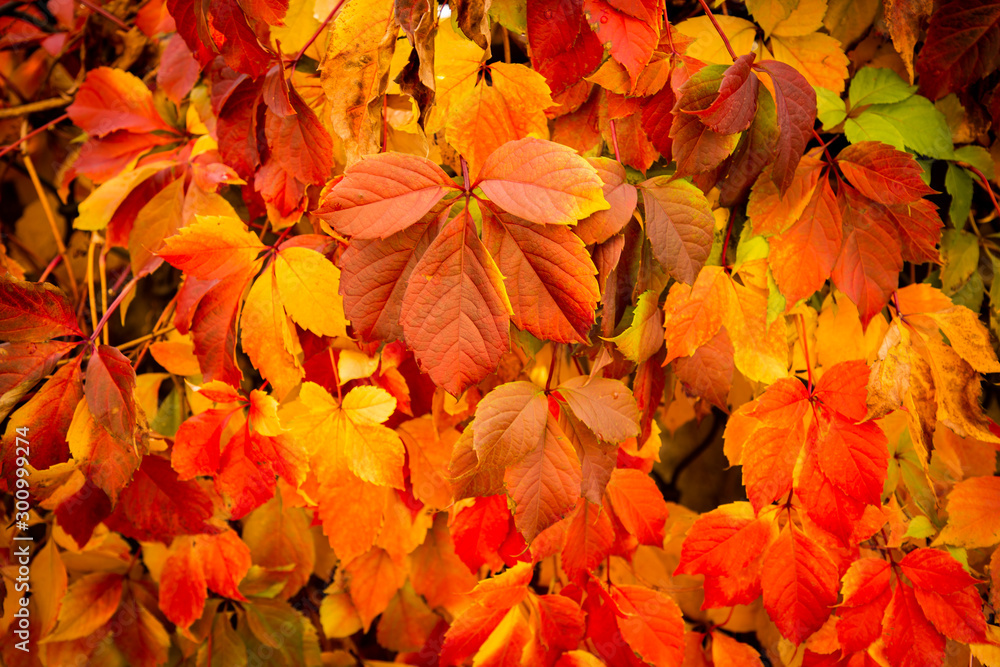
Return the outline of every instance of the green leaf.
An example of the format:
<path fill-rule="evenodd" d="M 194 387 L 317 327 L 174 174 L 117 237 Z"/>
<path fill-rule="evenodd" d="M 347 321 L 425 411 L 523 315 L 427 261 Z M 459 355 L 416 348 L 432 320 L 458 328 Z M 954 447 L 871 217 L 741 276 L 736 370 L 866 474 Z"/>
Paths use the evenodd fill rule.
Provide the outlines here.
<path fill-rule="evenodd" d="M 952 159 L 954 155 L 951 133 L 944 116 L 928 99 L 918 95 L 914 95 L 904 101 L 894 104 L 880 104 L 869 107 L 861 116 L 872 115 L 880 116 L 892 122 L 903 139 L 905 146 L 920 154 L 937 159 Z"/>
<path fill-rule="evenodd" d="M 633 312 L 630 326 L 619 335 L 611 339 L 626 358 L 638 364 L 643 362 L 655 353 L 662 346 L 664 336 L 662 311 L 658 305 L 659 293 L 654 290 L 647 290 L 641 294 Z"/>
<path fill-rule="evenodd" d="M 849 94 L 849 99 L 852 109 L 865 105 L 895 103 L 904 101 L 915 93 L 917 86 L 910 86 L 892 70 L 879 68 L 866 67 L 857 72 L 851 83 Z"/>
<path fill-rule="evenodd" d="M 937 531 L 927 518 L 926 516 L 920 515 L 916 515 L 910 522 L 904 537 L 910 538 L 923 539 L 935 535 Z"/>
<path fill-rule="evenodd" d="M 527 29 L 526 12 L 527 0 L 494 0 L 489 6 L 489 16 L 509 30 L 517 34 L 524 34 Z"/>
<path fill-rule="evenodd" d="M 856 118 L 850 118 L 845 121 L 844 126 L 846 136 L 849 142 L 853 144 L 865 141 L 878 141 L 888 144 L 901 151 L 905 150 L 905 140 L 893 121 L 877 114 L 865 112 L 861 114 Z"/>
<path fill-rule="evenodd" d="M 817 96 L 817 117 L 822 124 L 824 130 L 829 130 L 838 125 L 846 119 L 847 115 L 845 101 L 840 96 L 825 88 L 817 86 L 813 86 Z"/>
<path fill-rule="evenodd" d="M 982 277 L 979 271 L 974 271 L 968 281 L 951 297 L 953 304 L 964 306 L 976 313 L 980 311 L 984 297 L 984 285 Z"/>
<path fill-rule="evenodd" d="M 949 215 L 954 227 L 960 230 L 964 228 L 970 212 L 973 189 L 973 182 L 971 172 L 953 163 L 949 163 L 945 179 L 945 186 L 951 198 L 949 209 Z"/>
<path fill-rule="evenodd" d="M 995 164 L 989 151 L 981 146 L 969 145 L 955 149 L 954 159 L 957 161 L 962 161 L 975 167 L 991 180 L 995 178 Z"/>
<path fill-rule="evenodd" d="M 977 237 L 971 233 L 955 229 L 948 229 L 943 232 L 941 239 L 941 251 L 942 265 L 941 276 L 942 290 L 949 295 L 955 295 L 968 281 L 978 266 L 979 260 L 979 246 Z"/>

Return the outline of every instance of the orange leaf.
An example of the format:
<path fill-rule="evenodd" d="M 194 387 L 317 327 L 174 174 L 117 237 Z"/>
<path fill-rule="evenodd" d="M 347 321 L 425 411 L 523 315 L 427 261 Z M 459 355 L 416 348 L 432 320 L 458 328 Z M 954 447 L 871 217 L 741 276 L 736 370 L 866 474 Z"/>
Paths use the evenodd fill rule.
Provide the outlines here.
<path fill-rule="evenodd" d="M 783 636 L 798 645 L 819 629 L 830 615 L 837 600 L 839 577 L 835 563 L 824 548 L 803 533 L 794 530 L 789 525 L 768 548 L 764 556 L 761 574 L 764 608 Z"/>
<path fill-rule="evenodd" d="M 935 545 L 946 544 L 967 548 L 988 547 L 1000 542 L 1000 478 L 990 477 L 975 477 L 957 483 L 948 495 L 948 523 L 935 541 Z"/>
<path fill-rule="evenodd" d="M 612 598 L 624 616 L 616 618 L 619 630 L 632 649 L 649 664 L 660 665 L 678 664 L 682 661 L 684 626 L 681 611 L 673 599 L 660 592 L 640 586 L 613 586 L 610 591 Z"/>
<path fill-rule="evenodd" d="M 503 283 L 503 277 L 477 234 L 471 215 L 466 208 L 437 235 L 414 269 L 403 299 L 400 319 L 406 339 L 421 366 L 438 385 L 456 396 L 497 368 L 501 356 L 509 347 L 509 316 L 511 308 Z"/>
<path fill-rule="evenodd" d="M 382 549 L 376 547 L 352 560 L 344 566 L 351 598 L 362 621 L 363 630 L 367 632 L 373 620 L 386 609 L 389 603 L 406 581 L 407 572 L 405 568 L 394 561 L 388 553 Z"/>
<path fill-rule="evenodd" d="M 397 153 L 383 153 L 369 156 L 347 168 L 344 177 L 328 193 L 316 213 L 339 233 L 362 239 L 386 238 L 414 224 L 434 207 L 454 184 L 444 171 L 430 160 L 416 156 Z"/>
<path fill-rule="evenodd" d="M 534 138 L 527 138 L 504 144 L 486 158 L 476 183 L 493 202 L 511 214 L 539 224 L 573 224 L 593 213 L 610 207 L 603 197 L 601 180 L 593 166 L 566 146 Z"/>

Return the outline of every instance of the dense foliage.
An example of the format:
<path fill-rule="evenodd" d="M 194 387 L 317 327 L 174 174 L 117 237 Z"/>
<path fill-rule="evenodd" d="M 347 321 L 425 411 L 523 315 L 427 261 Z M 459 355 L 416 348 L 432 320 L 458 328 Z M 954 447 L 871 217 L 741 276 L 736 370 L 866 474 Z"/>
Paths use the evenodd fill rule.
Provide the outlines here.
<path fill-rule="evenodd" d="M 337 0 L 12 1 L 0 7 L 0 196 L 0 344 L 2 659 L 4 665 L 552 665 L 775 665 L 1000 666 L 1000 479 L 996 475 L 1000 406 L 984 376 L 1000 373 L 994 338 L 1000 324 L 1000 208 L 994 191 L 1000 117 L 1000 1 L 992 0 L 678 0 Z"/>

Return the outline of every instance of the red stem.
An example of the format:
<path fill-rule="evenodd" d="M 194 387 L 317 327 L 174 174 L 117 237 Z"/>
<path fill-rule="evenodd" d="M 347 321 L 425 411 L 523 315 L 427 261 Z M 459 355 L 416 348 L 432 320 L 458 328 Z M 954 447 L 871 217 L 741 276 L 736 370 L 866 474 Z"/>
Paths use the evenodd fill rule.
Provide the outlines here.
<path fill-rule="evenodd" d="M 114 23 L 122 29 L 128 31 L 131 29 L 129 25 L 125 23 L 119 18 L 106 10 L 102 7 L 93 3 L 89 0 L 77 0 L 83 5 L 110 21 Z"/>
<path fill-rule="evenodd" d="M 724 269 L 726 268 L 726 259 L 727 251 L 731 235 L 732 229 L 732 219 L 731 216 L 727 224 L 727 230 L 724 243 L 722 250 L 721 257 L 721 264 Z"/>
<path fill-rule="evenodd" d="M 292 62 L 291 66 L 294 70 L 299 61 L 303 56 L 307 49 L 313 44 L 320 34 L 329 24 L 333 19 L 343 4 L 345 0 L 339 0 L 330 13 L 324 20 L 302 48 L 295 57 Z"/>
<path fill-rule="evenodd" d="M 705 0 L 699 0 L 699 1 L 714 27 L 720 36 L 728 51 L 734 63 L 738 58 L 728 38 L 717 21 L 709 6 Z"/>
<path fill-rule="evenodd" d="M 101 331 L 117 308 L 122 302 L 127 295 L 135 286 L 140 279 L 133 277 L 125 286 L 103 315 L 89 339 L 91 343 L 95 342 L 99 336 Z"/>
<path fill-rule="evenodd" d="M 957 162 L 958 165 L 971 171 L 980 179 L 982 187 L 984 187 L 989 195 L 991 200 L 998 215 L 1000 215 L 1000 205 L 992 188 L 987 178 L 979 169 L 968 163 L 964 162 Z"/>
<path fill-rule="evenodd" d="M 22 137 L 13 143 L 0 149 L 0 158 L 17 148 L 20 144 L 44 131 L 50 127 L 64 120 L 68 119 L 68 114 L 63 114 L 63 115 L 43 125 Z"/>
<path fill-rule="evenodd" d="M 557 353 L 558 347 L 556 343 L 552 343 L 552 357 L 550 364 L 548 375 L 546 381 L 545 391 L 548 392 L 550 391 L 550 387 L 555 370 L 556 366 L 557 358 Z"/>
<path fill-rule="evenodd" d="M 621 162 L 618 141 L 615 122 L 613 119 L 609 121 L 613 148 L 616 161 Z"/>
<path fill-rule="evenodd" d="M 803 315 L 801 313 L 798 315 L 802 336 L 801 337 L 807 372 L 808 388 L 809 395 L 811 395 L 813 390 L 813 378 L 809 354 L 807 335 L 807 331 Z"/>
<path fill-rule="evenodd" d="M 470 178 L 468 166 L 467 162 L 464 157 L 460 158 L 464 186 L 463 191 L 467 194 L 471 191 L 470 183 Z"/>

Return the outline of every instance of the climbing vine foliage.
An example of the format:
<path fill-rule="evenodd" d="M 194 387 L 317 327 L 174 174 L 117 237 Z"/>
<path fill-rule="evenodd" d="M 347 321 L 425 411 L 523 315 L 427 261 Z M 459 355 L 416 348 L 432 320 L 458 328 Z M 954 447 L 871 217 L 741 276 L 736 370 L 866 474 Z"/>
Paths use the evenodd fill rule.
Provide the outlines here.
<path fill-rule="evenodd" d="M 1000 11 L 998 0 L 451 0 L 158 0 L 14 2 L 0 7 L 0 116 L 3 244 L 0 248 L 0 573 L 0 663 L 7 665 L 249 665 L 701 666 L 1000 667 L 1000 493 L 996 334 L 1000 320 L 1000 208 L 996 194 Z"/>

